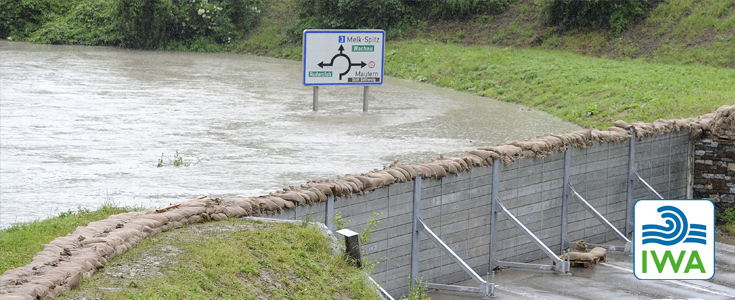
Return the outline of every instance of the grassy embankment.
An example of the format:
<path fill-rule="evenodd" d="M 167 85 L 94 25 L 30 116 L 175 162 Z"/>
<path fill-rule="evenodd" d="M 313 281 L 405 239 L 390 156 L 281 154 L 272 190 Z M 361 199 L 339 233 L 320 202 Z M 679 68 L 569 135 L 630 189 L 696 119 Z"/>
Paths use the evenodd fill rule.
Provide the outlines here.
<path fill-rule="evenodd" d="M 544 24 L 539 2 L 518 1 L 501 15 L 482 15 L 459 21 L 439 21 L 422 24 L 387 42 L 385 72 L 389 76 L 429 83 L 538 109 L 582 126 L 609 127 L 616 120 L 651 122 L 659 118 L 668 119 L 692 117 L 715 111 L 719 106 L 735 103 L 735 48 L 735 1 L 661 1 L 649 14 L 617 37 L 611 37 L 607 31 L 563 32 Z M 301 59 L 299 39 L 294 40 L 290 20 L 298 18 L 291 0 L 264 3 L 260 23 L 233 50 L 238 52 L 294 59 Z"/>
<path fill-rule="evenodd" d="M 84 281 L 80 287 L 63 296 L 76 299 L 85 298 L 122 299 L 212 299 L 216 298 L 241 299 L 377 299 L 376 289 L 368 283 L 367 273 L 350 265 L 339 255 L 333 255 L 331 242 L 317 227 L 308 224 L 272 223 L 240 219 L 229 219 L 224 221 L 195 224 L 160 234 L 145 240 L 121 257 L 112 261 L 96 275 Z"/>
<path fill-rule="evenodd" d="M 119 207 L 110 203 L 104 203 L 101 208 L 93 211 L 81 207 L 75 212 L 70 211 L 64 212 L 55 217 L 48 218 L 48 219 L 16 224 L 0 231 L 0 275 L 7 270 L 26 265 L 31 262 L 33 255 L 43 250 L 41 244 L 47 244 L 57 237 L 66 235 L 73 232 L 79 226 L 85 226 L 91 222 L 99 220 L 105 219 L 111 215 L 137 210 L 139 208 L 127 207 Z"/>
<path fill-rule="evenodd" d="M 630 122 L 638 120 L 651 122 L 659 118 L 670 119 L 682 117 L 691 117 L 712 112 L 720 106 L 735 103 L 735 70 L 701 66 L 682 66 L 658 64 L 637 60 L 617 60 L 593 58 L 567 52 L 530 49 L 499 48 L 492 46 L 463 46 L 422 39 L 389 43 L 386 55 L 386 73 L 392 76 L 430 83 L 522 105 L 545 111 L 562 119 L 587 127 L 607 128 L 616 120 L 621 119 Z"/>
<path fill-rule="evenodd" d="M 703 65 L 721 68 L 735 68 L 735 0 L 669 0 L 657 1 L 647 13 L 616 36 L 605 30 L 572 29 L 563 31 L 558 28 L 548 25 L 544 18 L 543 1 L 517 1 L 504 13 L 497 15 L 483 15 L 460 21 L 444 21 L 438 20 L 417 28 L 407 34 L 405 38 L 427 38 L 447 43 L 466 45 L 491 45 L 499 47 L 511 47 L 519 49 L 560 50 L 596 57 L 620 59 L 637 59 L 649 62 L 678 65 Z"/>

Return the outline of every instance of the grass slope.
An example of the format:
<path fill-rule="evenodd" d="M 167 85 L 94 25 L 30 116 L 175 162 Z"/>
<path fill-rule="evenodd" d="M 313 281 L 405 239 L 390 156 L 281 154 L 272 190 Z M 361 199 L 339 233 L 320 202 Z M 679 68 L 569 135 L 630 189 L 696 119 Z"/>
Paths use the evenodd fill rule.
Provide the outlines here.
<path fill-rule="evenodd" d="M 236 299 L 378 299 L 376 288 L 369 283 L 366 272 L 349 264 L 339 255 L 333 254 L 331 242 L 318 228 L 307 224 L 271 223 L 234 218 L 223 221 L 196 224 L 159 234 L 143 241 L 133 249 L 108 263 L 106 267 L 89 279 L 85 280 L 79 288 L 67 294 L 62 298 L 75 299 L 213 299 L 217 298 Z"/>
<path fill-rule="evenodd" d="M 608 128 L 617 118 L 630 122 L 638 120 L 651 122 L 659 118 L 670 119 L 695 116 L 715 111 L 718 106 L 735 103 L 735 70 L 701 66 L 681 66 L 650 63 L 639 60 L 615 60 L 590 57 L 567 52 L 530 49 L 499 48 L 494 46 L 467 46 L 448 44 L 433 40 L 417 39 L 406 41 L 390 42 L 387 47 L 385 73 L 392 76 L 424 82 L 532 107 L 585 127 Z"/>
<path fill-rule="evenodd" d="M 504 13 L 497 15 L 483 15 L 460 21 L 448 21 L 436 20 L 419 27 L 405 35 L 404 39 L 422 38 L 466 45 L 493 45 L 501 47 L 532 48 L 547 50 L 563 50 L 596 57 L 619 58 L 640 58 L 650 62 L 680 65 L 702 65 L 731 68 L 735 67 L 735 0 L 675 0 L 661 1 L 654 5 L 647 15 L 633 24 L 619 36 L 611 36 L 607 31 L 581 29 L 562 32 L 556 28 L 545 25 L 541 0 L 533 1 L 517 1 Z"/>
<path fill-rule="evenodd" d="M 0 275 L 7 270 L 23 266 L 31 262 L 33 255 L 43 250 L 41 244 L 47 244 L 57 237 L 66 235 L 73 232 L 79 226 L 85 226 L 91 222 L 105 219 L 111 215 L 132 211 L 137 208 L 125 207 L 117 207 L 109 203 L 104 203 L 101 208 L 93 211 L 80 207 L 77 212 L 70 211 L 62 213 L 58 216 L 44 220 L 15 224 L 8 228 L 0 230 Z"/>

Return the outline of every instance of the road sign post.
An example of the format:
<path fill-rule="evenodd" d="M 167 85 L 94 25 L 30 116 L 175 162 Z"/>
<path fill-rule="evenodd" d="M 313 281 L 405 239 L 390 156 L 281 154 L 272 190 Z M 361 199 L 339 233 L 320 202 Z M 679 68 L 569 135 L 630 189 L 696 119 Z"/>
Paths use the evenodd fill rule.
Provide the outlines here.
<path fill-rule="evenodd" d="M 307 86 L 336 85 L 365 85 L 363 97 L 363 111 L 367 111 L 368 85 L 379 85 L 383 83 L 384 75 L 385 32 L 381 30 L 305 30 L 303 38 L 303 84 Z M 314 100 L 314 112 L 317 108 L 315 93 Z"/>

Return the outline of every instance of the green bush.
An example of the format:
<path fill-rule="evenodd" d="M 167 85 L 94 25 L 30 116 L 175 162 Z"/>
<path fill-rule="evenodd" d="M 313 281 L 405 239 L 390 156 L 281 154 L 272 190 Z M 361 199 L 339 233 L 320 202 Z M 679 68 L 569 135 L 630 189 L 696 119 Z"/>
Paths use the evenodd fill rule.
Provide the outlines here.
<path fill-rule="evenodd" d="M 112 0 L 106 0 L 104 1 L 91 1 L 69 2 L 75 4 L 66 14 L 59 15 L 44 24 L 36 31 L 32 33 L 28 40 L 32 42 L 51 44 L 71 44 L 94 45 L 117 45 L 120 41 L 120 35 L 117 30 L 117 24 L 114 18 L 116 5 L 116 1 Z"/>
<path fill-rule="evenodd" d="M 460 19 L 468 16 L 480 14 L 498 14 L 503 12 L 508 9 L 515 0 L 444 0 L 434 1 L 412 0 L 406 3 L 417 13 L 414 15 L 426 16 L 424 17 L 452 20 Z"/>
<path fill-rule="evenodd" d="M 117 13 L 122 37 L 121 46 L 126 47 L 146 49 L 174 49 L 183 48 L 197 50 L 212 50 L 211 46 L 232 43 L 236 41 L 248 31 L 259 15 L 258 0 L 240 0 L 234 1 L 218 0 L 158 0 L 154 1 L 142 0 L 118 1 Z"/>
<path fill-rule="evenodd" d="M 297 2 L 298 16 L 299 21 L 287 28 L 291 40 L 295 42 L 301 39 L 301 35 L 304 29 L 384 29 L 389 37 L 398 35 L 406 28 L 431 19 L 458 19 L 472 15 L 489 13 L 494 14 L 504 12 L 515 0 L 438 0 L 434 1 L 416 0 L 306 0 Z"/>
<path fill-rule="evenodd" d="M 306 0 L 298 2 L 299 16 L 304 28 L 344 29 L 362 29 L 366 28 L 377 29 L 388 29 L 394 27 L 406 19 L 410 13 L 407 6 L 401 0 L 365 0 L 361 1 L 343 0 Z"/>
<path fill-rule="evenodd" d="M 716 212 L 715 215 L 717 223 L 731 223 L 735 224 L 735 208 L 731 207 L 721 212 Z"/>
<path fill-rule="evenodd" d="M 61 15 L 70 9 L 75 3 L 71 1 L 61 0 L 0 0 L 0 38 L 15 40 L 22 40 L 29 36 L 37 30 L 44 24 L 59 15 Z"/>
<path fill-rule="evenodd" d="M 631 23 L 637 18 L 645 14 L 653 3 L 659 0 L 620 0 L 616 1 L 602 0 L 579 0 L 575 1 L 559 0 L 547 0 L 544 4 L 544 9 L 547 16 L 547 20 L 550 25 L 559 26 L 564 30 L 575 29 L 608 29 L 611 35 L 615 36 L 619 35 L 626 26 Z"/>

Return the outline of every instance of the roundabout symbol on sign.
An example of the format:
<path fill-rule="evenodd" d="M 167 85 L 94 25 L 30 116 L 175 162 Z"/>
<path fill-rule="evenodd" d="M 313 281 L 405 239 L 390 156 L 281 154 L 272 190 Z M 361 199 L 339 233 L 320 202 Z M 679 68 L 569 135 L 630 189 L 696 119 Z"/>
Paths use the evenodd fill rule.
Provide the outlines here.
<path fill-rule="evenodd" d="M 342 77 L 347 74 L 350 70 L 352 66 L 359 66 L 363 69 L 366 65 L 367 64 L 363 62 L 357 63 L 352 63 L 350 59 L 347 55 L 343 53 L 344 49 L 344 48 L 341 44 L 338 50 L 339 50 L 340 53 L 333 56 L 330 62 L 331 63 L 324 63 L 323 61 L 318 64 L 319 67 L 323 69 L 324 66 L 333 66 L 334 61 L 336 58 L 341 56 L 346 58 L 348 62 L 347 68 L 344 72 L 339 74 L 339 80 L 342 80 Z"/>

